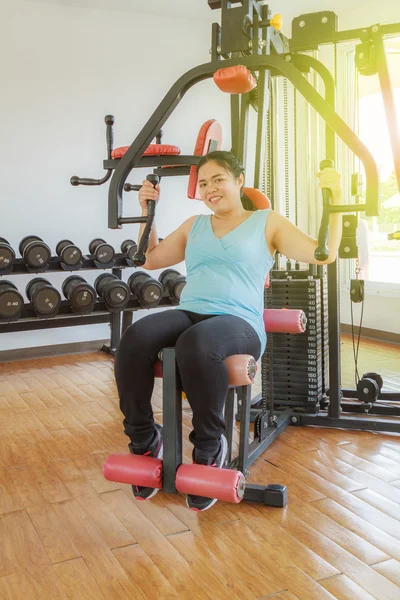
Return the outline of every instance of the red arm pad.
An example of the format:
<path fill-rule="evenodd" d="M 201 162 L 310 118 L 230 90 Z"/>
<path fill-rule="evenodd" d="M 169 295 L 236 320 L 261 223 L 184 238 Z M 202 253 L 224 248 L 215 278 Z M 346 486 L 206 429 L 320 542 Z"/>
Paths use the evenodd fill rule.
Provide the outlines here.
<path fill-rule="evenodd" d="M 213 76 L 214 81 L 221 91 L 232 94 L 241 94 L 248 93 L 256 87 L 257 83 L 255 78 L 249 70 L 243 65 L 231 66 L 233 67 L 222 68 L 216 71 Z"/>
<path fill-rule="evenodd" d="M 306 316 L 302 310 L 274 309 L 265 309 L 263 314 L 265 329 L 266 333 L 288 333 L 293 334 L 305 332 L 307 321 Z"/>

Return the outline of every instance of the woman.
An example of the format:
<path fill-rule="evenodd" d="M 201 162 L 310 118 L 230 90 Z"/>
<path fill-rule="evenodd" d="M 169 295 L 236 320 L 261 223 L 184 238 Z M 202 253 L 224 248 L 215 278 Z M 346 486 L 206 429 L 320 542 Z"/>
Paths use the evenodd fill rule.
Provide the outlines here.
<path fill-rule="evenodd" d="M 201 199 L 213 214 L 192 216 L 160 243 L 154 223 L 143 269 L 151 270 L 169 267 L 186 260 L 187 280 L 178 309 L 146 316 L 128 328 L 121 339 L 115 362 L 115 372 L 125 430 L 132 443 L 128 444 L 132 453 L 162 457 L 162 427 L 154 423 L 151 402 L 154 383 L 153 365 L 161 348 L 175 346 L 177 363 L 185 392 L 193 412 L 193 430 L 189 437 L 194 446 L 193 462 L 222 468 L 227 451 L 223 410 L 228 387 L 228 376 L 224 361 L 231 354 L 250 354 L 257 360 L 265 350 L 266 340 L 263 319 L 263 294 L 266 277 L 273 264 L 276 250 L 288 258 L 302 262 L 318 264 L 314 257 L 317 241 L 302 232 L 281 215 L 271 210 L 247 210 L 250 200 L 242 198 L 241 191 L 244 181 L 244 169 L 231 152 L 216 151 L 200 159 L 197 169 Z M 318 174 L 321 188 L 331 188 L 332 202 L 342 203 L 340 175 L 332 168 Z M 328 263 L 335 261 L 341 237 L 341 216 L 331 215 Z M 146 180 L 138 195 L 143 215 L 147 216 L 147 201 L 159 199 L 159 185 L 155 188 Z M 192 495 L 187 497 L 187 505 L 194 510 L 207 510 L 216 500 Z M 159 490 L 133 486 L 134 495 L 142 500 L 150 498 Z M 140 229 L 139 240 L 144 228 L 144 224 Z"/>

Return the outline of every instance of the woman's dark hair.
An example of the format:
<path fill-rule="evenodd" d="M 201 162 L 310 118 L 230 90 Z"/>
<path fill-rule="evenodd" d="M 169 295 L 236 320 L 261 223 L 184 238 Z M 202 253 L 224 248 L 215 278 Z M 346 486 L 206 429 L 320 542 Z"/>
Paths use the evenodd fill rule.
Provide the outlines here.
<path fill-rule="evenodd" d="M 233 175 L 237 180 L 245 171 L 243 166 L 237 157 L 232 152 L 224 151 L 213 151 L 202 157 L 197 165 L 197 175 L 201 167 L 211 161 L 215 162 Z M 253 211 L 257 210 L 256 208 L 249 198 L 241 191 L 241 198 L 242 204 L 245 210 Z"/>

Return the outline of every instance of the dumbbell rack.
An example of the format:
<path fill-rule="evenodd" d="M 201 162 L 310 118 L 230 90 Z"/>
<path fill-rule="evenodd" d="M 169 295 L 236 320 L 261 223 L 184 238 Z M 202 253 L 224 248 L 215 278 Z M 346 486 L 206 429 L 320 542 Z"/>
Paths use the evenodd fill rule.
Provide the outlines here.
<path fill-rule="evenodd" d="M 19 318 L 9 319 L 4 318 L 0 320 L 0 333 L 8 333 L 56 328 L 109 323 L 110 327 L 110 346 L 103 345 L 102 350 L 114 356 L 120 340 L 121 334 L 132 321 L 132 312 L 143 309 L 137 297 L 133 293 L 127 306 L 121 311 L 109 309 L 101 298 L 97 300 L 92 312 L 88 314 L 75 313 L 67 300 L 62 301 L 57 315 L 53 317 L 39 316 L 31 303 L 26 303 Z M 112 274 L 122 280 L 122 269 L 136 266 L 123 254 L 116 254 L 111 264 L 100 264 L 91 257 L 83 256 L 80 267 L 69 267 L 62 263 L 59 257 L 52 257 L 47 268 L 34 270 L 28 267 L 23 259 L 16 259 L 10 269 L 1 272 L 1 276 L 12 276 L 18 274 L 36 274 L 43 275 L 53 272 L 64 272 L 79 274 L 83 271 L 94 270 L 106 270 L 111 269 Z M 164 291 L 158 307 L 173 305 L 167 292 Z"/>

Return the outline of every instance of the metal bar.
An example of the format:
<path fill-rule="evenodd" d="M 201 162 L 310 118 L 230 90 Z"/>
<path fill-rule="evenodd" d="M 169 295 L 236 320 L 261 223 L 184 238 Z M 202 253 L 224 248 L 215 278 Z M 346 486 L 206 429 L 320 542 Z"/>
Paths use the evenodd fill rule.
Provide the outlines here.
<path fill-rule="evenodd" d="M 231 140 L 232 152 L 238 157 L 239 145 L 239 134 L 240 112 L 240 96 L 237 94 L 231 94 L 230 100 L 231 110 Z"/>
<path fill-rule="evenodd" d="M 165 348 L 163 351 L 162 363 L 163 367 L 163 442 L 164 446 L 163 457 L 163 490 L 168 493 L 176 493 L 175 481 L 177 468 L 182 464 L 182 392 L 178 384 L 178 375 L 174 348 Z"/>
<path fill-rule="evenodd" d="M 388 401 L 400 401 L 400 391 L 396 392 L 380 392 L 380 393 L 378 397 L 378 402 L 387 400 Z M 357 391 L 353 389 L 342 389 L 342 393 L 344 398 L 358 398 Z M 328 397 L 329 395 L 329 390 L 328 392 Z"/>
<path fill-rule="evenodd" d="M 257 55 L 245 58 L 236 58 L 224 61 L 224 67 L 234 66 L 240 64 L 249 68 L 260 70 L 264 69 L 273 70 L 287 77 L 297 89 L 344 142 L 363 162 L 366 174 L 367 184 L 365 209 L 368 215 L 373 216 L 378 215 L 379 193 L 379 176 L 377 166 L 370 152 L 343 120 L 335 112 L 332 108 L 293 65 L 278 55 Z M 221 61 L 214 61 L 195 68 L 184 74 L 171 88 L 118 164 L 111 180 L 109 190 L 109 214 L 108 225 L 111 229 L 120 227 L 118 221 L 122 214 L 122 196 L 124 183 L 131 170 L 137 165 L 144 151 L 171 114 L 185 94 L 193 85 L 205 79 L 212 77 L 215 71 L 221 68 Z"/>
<path fill-rule="evenodd" d="M 232 442 L 233 438 L 234 416 L 234 406 L 235 392 L 234 388 L 228 390 L 227 396 L 225 404 L 224 416 L 226 427 L 226 437 L 228 445 L 228 451 L 226 461 L 229 465 L 232 459 Z"/>
<path fill-rule="evenodd" d="M 335 110 L 335 83 L 334 78 L 326 66 L 322 63 L 313 57 L 301 54 L 291 56 L 291 62 L 297 67 L 306 67 L 311 68 L 319 74 L 324 84 L 325 89 L 324 92 L 326 102 Z M 325 136 L 326 140 L 326 158 L 335 161 L 336 157 L 336 153 L 335 132 L 328 126 L 326 126 Z"/>
<path fill-rule="evenodd" d="M 158 156 L 149 156 L 147 155 L 140 158 L 140 160 L 136 163 L 134 168 L 145 168 L 166 166 L 179 165 L 183 166 L 192 165 L 197 165 L 202 156 L 186 155 L 178 155 L 168 156 L 164 155 Z M 124 159 L 122 158 L 118 159 L 106 160 L 103 163 L 104 168 L 116 169 L 118 164 Z"/>
<path fill-rule="evenodd" d="M 290 424 L 290 411 L 285 412 L 279 415 L 275 413 L 277 420 L 273 427 L 269 426 L 266 431 L 266 437 L 261 443 L 255 440 L 250 444 L 249 449 L 248 461 L 247 466 L 250 466 L 272 443 Z"/>
<path fill-rule="evenodd" d="M 278 438 L 281 433 L 290 425 L 292 413 L 290 410 L 286 410 L 281 413 L 275 413 L 277 417 L 276 425 L 267 429 L 265 438 L 261 443 L 257 440 L 254 440 L 248 447 L 248 459 L 246 462 L 248 467 L 271 445 L 274 440 Z M 228 468 L 236 468 L 245 474 L 241 467 L 241 458 L 239 454 L 230 464 Z"/>
<path fill-rule="evenodd" d="M 110 318 L 110 353 L 115 354 L 120 342 L 121 334 L 121 311 L 111 313 Z M 121 279 L 122 277 L 122 270 L 119 268 L 112 268 L 112 274 Z"/>
<path fill-rule="evenodd" d="M 54 317 L 50 319 L 41 319 L 37 318 L 33 320 L 28 319 L 4 323 L 0 322 L 0 333 L 12 333 L 24 331 L 28 331 L 66 327 L 72 327 L 82 325 L 87 325 L 109 323 L 110 321 L 110 313 L 107 312 L 81 316 L 73 315 Z"/>
<path fill-rule="evenodd" d="M 123 314 L 122 319 L 121 336 L 125 332 L 128 327 L 132 324 L 133 320 L 133 312 L 131 311 L 124 311 Z"/>
<path fill-rule="evenodd" d="M 110 314 L 110 352 L 114 354 L 118 348 L 121 336 L 121 312 L 115 312 Z"/>
<path fill-rule="evenodd" d="M 246 476 L 247 467 L 249 463 L 248 461 L 249 449 L 249 439 L 251 396 L 251 385 L 246 386 L 241 386 L 238 391 L 239 396 L 240 394 L 241 408 L 240 435 L 239 448 L 239 454 L 237 458 L 238 462 L 238 470 L 242 472 Z"/>
<path fill-rule="evenodd" d="M 371 27 L 367 28 L 349 30 L 336 33 L 334 37 L 333 42 L 344 42 L 361 40 L 363 41 L 368 33 L 371 29 Z M 382 25 L 380 26 L 384 37 L 389 36 L 396 35 L 400 34 L 400 23 L 393 23 L 395 24 Z"/>
<path fill-rule="evenodd" d="M 91 314 L 81 315 L 73 313 L 68 301 L 63 301 L 57 316 L 49 318 L 39 318 L 36 314 L 32 304 L 27 304 L 24 309 L 22 315 L 18 321 L 0 321 L 0 333 L 7 333 L 42 329 L 46 329 L 105 323 L 110 323 L 110 312 L 103 301 L 96 303 Z M 127 312 L 140 310 L 144 308 L 140 304 L 138 299 L 133 296 L 128 305 L 124 310 Z M 172 307 L 173 305 L 167 293 L 165 292 L 158 306 L 163 307 Z"/>
<path fill-rule="evenodd" d="M 388 432 L 395 432 L 400 433 L 400 420 L 378 419 L 374 420 L 369 418 L 358 418 L 342 416 L 339 418 L 331 418 L 327 416 L 316 415 L 318 416 L 296 414 L 296 417 L 299 425 L 309 425 L 325 427 L 375 431 Z"/>
<path fill-rule="evenodd" d="M 400 135 L 399 124 L 390 76 L 381 28 L 377 26 L 372 28 L 372 39 L 374 43 L 376 59 L 376 63 L 378 67 L 378 73 L 383 101 L 385 110 L 387 125 L 391 146 L 398 187 L 400 193 Z"/>
<path fill-rule="evenodd" d="M 341 405 L 343 413 L 355 413 L 372 415 L 391 416 L 400 416 L 400 406 L 395 406 L 381 405 L 378 400 L 376 403 L 372 404 L 371 408 L 367 410 L 364 409 L 362 404 L 358 403 L 342 401 Z"/>
<path fill-rule="evenodd" d="M 182 167 L 159 168 L 155 168 L 153 172 L 154 174 L 164 178 L 166 177 L 187 176 L 190 174 L 190 166 L 180 166 Z"/>
<path fill-rule="evenodd" d="M 121 217 L 117 220 L 119 224 L 124 224 L 143 223 L 147 223 L 148 219 L 147 217 Z"/>
<path fill-rule="evenodd" d="M 241 95 L 240 119 L 239 123 L 238 142 L 238 147 L 237 156 L 241 163 L 245 166 L 246 164 L 247 144 L 246 144 L 248 137 L 249 110 L 250 104 L 249 97 L 249 93 Z"/>
<path fill-rule="evenodd" d="M 263 175 L 265 167 L 265 144 L 266 126 L 269 107 L 269 90 L 268 86 L 269 76 L 269 71 L 262 71 L 259 75 L 257 86 L 257 101 L 258 107 L 257 122 L 256 145 L 254 175 L 254 187 L 257 189 L 261 189 L 263 179 Z"/>
<path fill-rule="evenodd" d="M 360 40 L 363 41 L 370 36 L 371 27 L 365 27 L 367 28 L 348 30 L 334 33 L 331 40 L 327 41 L 320 41 L 316 40 L 316 42 L 309 46 L 305 45 L 294 46 L 290 44 L 291 40 L 289 40 L 290 48 L 291 53 L 300 51 L 304 52 L 316 49 L 318 46 L 327 44 L 347 42 Z M 388 37 L 395 36 L 400 34 L 400 23 L 393 23 L 395 24 L 381 25 L 380 28 L 382 29 L 383 37 Z"/>

